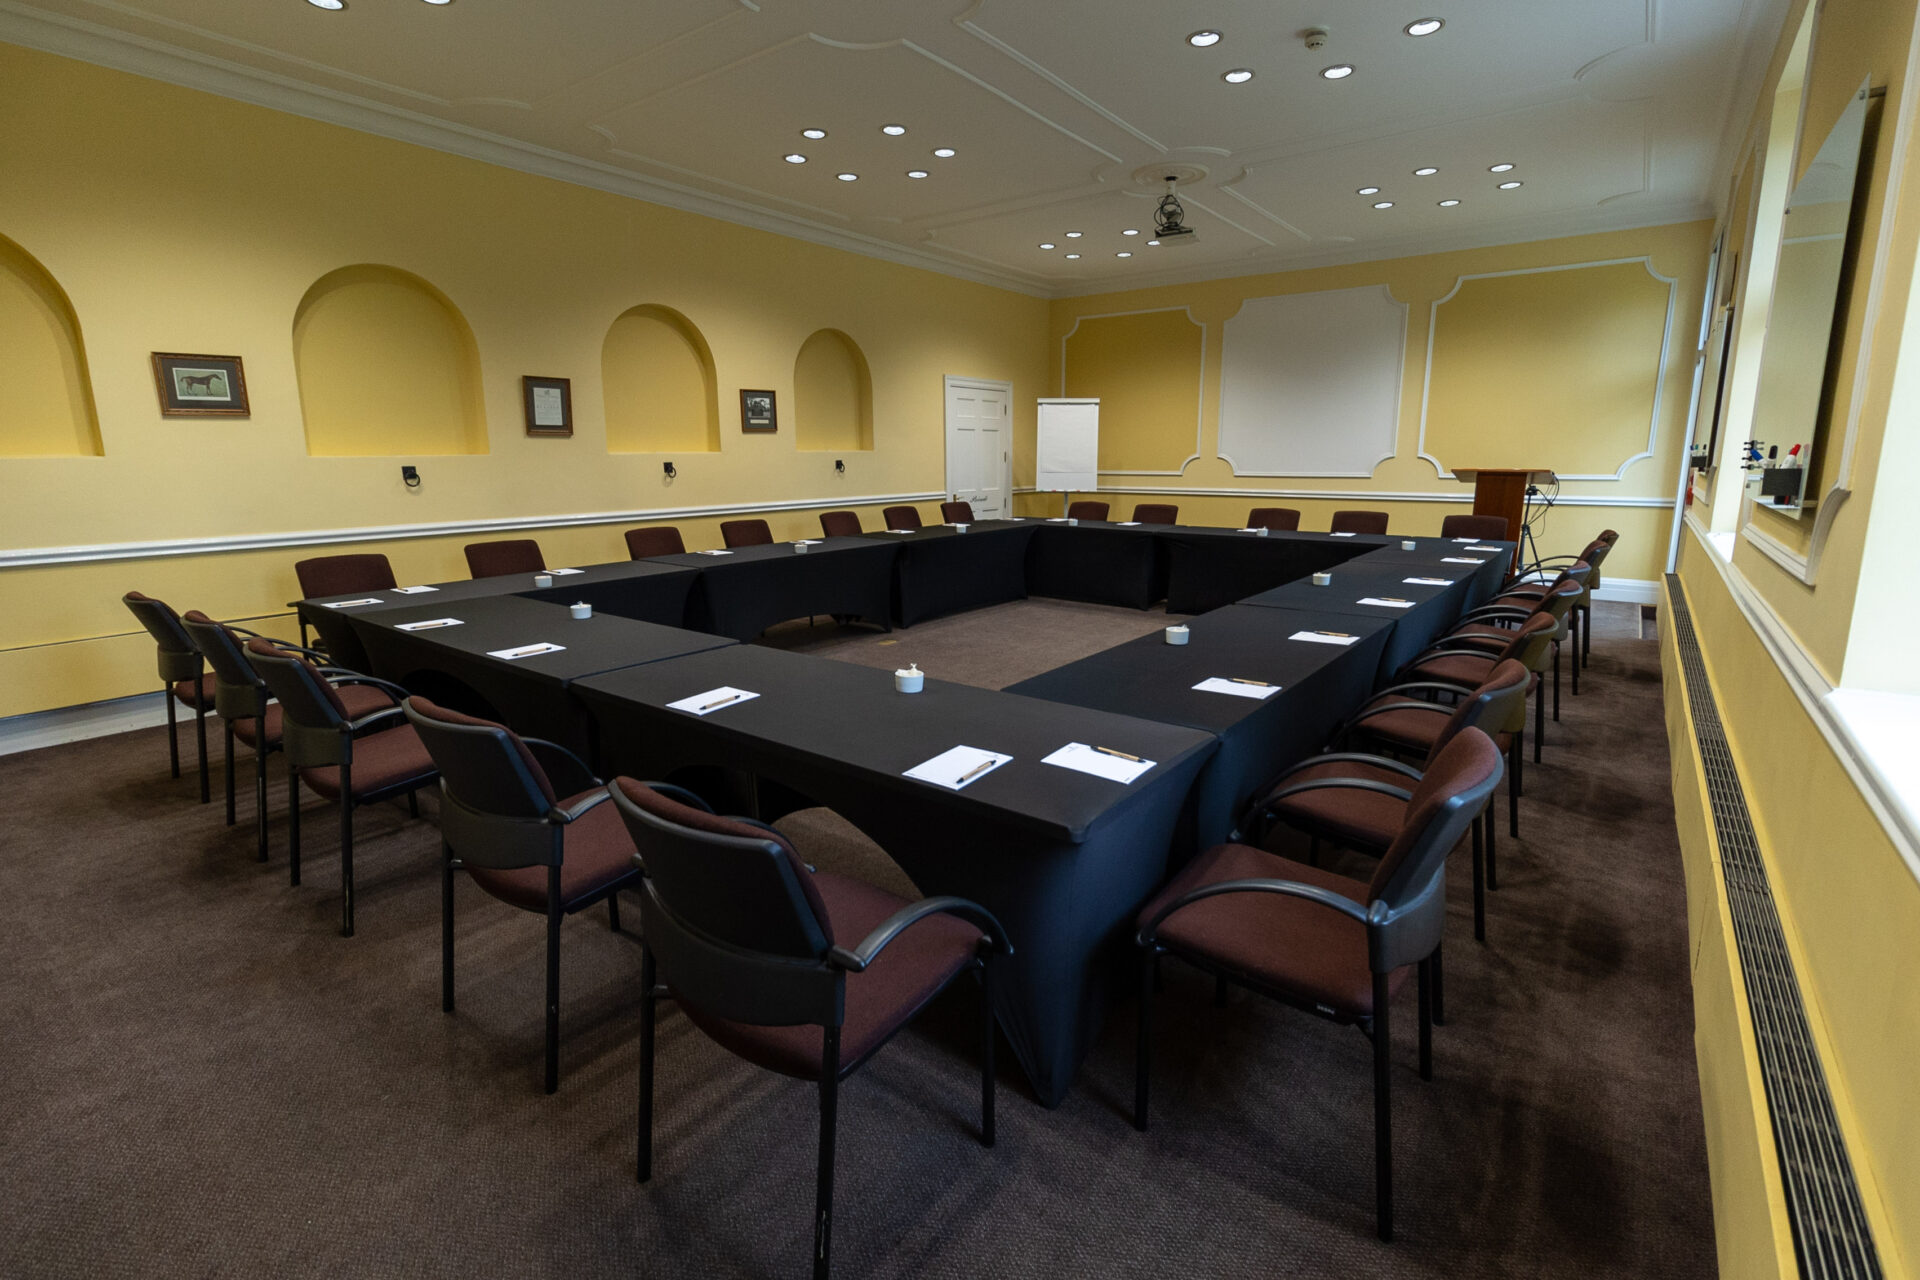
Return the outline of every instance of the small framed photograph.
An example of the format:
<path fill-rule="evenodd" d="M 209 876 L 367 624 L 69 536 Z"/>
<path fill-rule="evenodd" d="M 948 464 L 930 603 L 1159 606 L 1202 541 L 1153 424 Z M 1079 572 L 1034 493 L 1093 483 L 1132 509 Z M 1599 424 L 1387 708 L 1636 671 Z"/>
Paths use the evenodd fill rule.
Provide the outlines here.
<path fill-rule="evenodd" d="M 570 437 L 573 433 L 569 379 L 522 376 L 523 396 L 527 436 Z"/>
<path fill-rule="evenodd" d="M 219 416 L 248 417 L 250 412 L 241 358 L 237 356 L 215 356 L 155 352 L 151 357 L 162 416 Z"/>
<path fill-rule="evenodd" d="M 740 393 L 743 432 L 775 432 L 777 427 L 775 392 L 768 390 L 756 390 L 742 389 Z"/>

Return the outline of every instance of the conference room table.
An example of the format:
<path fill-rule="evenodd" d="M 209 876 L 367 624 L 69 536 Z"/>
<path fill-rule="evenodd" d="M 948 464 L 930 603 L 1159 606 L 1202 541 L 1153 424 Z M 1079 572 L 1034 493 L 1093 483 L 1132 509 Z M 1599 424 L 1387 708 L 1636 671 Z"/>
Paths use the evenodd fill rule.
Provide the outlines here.
<path fill-rule="evenodd" d="M 1037 522 L 1014 520 L 972 522 L 964 532 L 950 525 L 930 525 L 914 531 L 878 531 L 861 536 L 894 546 L 891 617 L 895 626 L 908 627 L 928 619 L 1026 598 L 1028 594 L 1028 555 Z"/>
<path fill-rule="evenodd" d="M 1060 519 L 1032 520 L 1035 528 L 1027 563 L 1028 594 L 1146 610 L 1166 595 L 1165 553 L 1154 531 L 1161 526 L 1082 520 L 1070 525 Z"/>
<path fill-rule="evenodd" d="M 1191 526 L 1161 526 L 1154 531 L 1166 558 L 1166 610 L 1173 614 L 1199 614 L 1228 605 L 1286 582 L 1339 565 L 1386 545 L 1386 539 L 1310 533 L 1262 534 L 1248 530 Z"/>
<path fill-rule="evenodd" d="M 1180 837 L 1176 861 L 1227 839 L 1251 791 L 1284 768 L 1320 750 L 1334 730 L 1371 692 L 1383 646 L 1398 620 L 1312 610 L 1230 605 L 1190 620 L 1188 644 L 1170 645 L 1161 632 L 1141 637 L 1011 686 L 1005 691 L 1070 706 L 1119 712 L 1211 733 L 1221 744 L 1197 780 L 1193 813 Z M 1228 682 L 1239 693 L 1195 688 L 1208 680 Z M 1263 697 L 1249 696 L 1269 688 L 1275 691 Z"/>
<path fill-rule="evenodd" d="M 977 901 L 1000 919 L 1015 948 L 995 989 L 996 1015 L 1040 1100 L 1050 1107 L 1062 1100 L 1106 1013 L 1108 984 L 1121 966 L 1133 915 L 1167 878 L 1169 850 L 1196 775 L 1218 746 L 1215 736 L 1172 723 L 933 680 L 918 694 L 898 693 L 891 672 L 750 645 L 698 653 L 579 679 L 571 687 L 596 721 L 600 763 L 606 773 L 656 779 L 693 765 L 739 768 L 834 809 L 879 843 L 926 894 L 955 894 Z M 962 745 L 1012 757 L 956 790 L 904 774 Z M 1152 761 L 1146 773 L 1126 783 L 1045 762 L 1073 742 Z M 758 695 L 699 715 L 667 706 L 684 699 L 722 700 L 728 688 Z"/>
<path fill-rule="evenodd" d="M 1382 645 L 1376 680 L 1385 680 L 1443 635 L 1463 611 L 1473 584 L 1469 577 L 1448 578 L 1412 565 L 1378 565 L 1370 558 L 1332 568 L 1328 586 L 1315 586 L 1309 578 L 1288 583 L 1247 597 L 1239 603 L 1249 607 L 1271 607 L 1333 615 L 1385 619 L 1395 624 Z"/>
<path fill-rule="evenodd" d="M 1424 576 L 1466 579 L 1468 588 L 1462 609 L 1470 610 L 1488 602 L 1506 579 L 1514 544 L 1502 541 L 1479 542 L 1461 539 L 1420 538 L 1391 540 L 1389 545 L 1370 552 L 1364 561 L 1367 566 L 1410 566 Z M 1403 542 L 1414 542 L 1412 549 L 1404 548 Z M 1471 548 L 1490 548 L 1494 550 L 1476 550 Z"/>
<path fill-rule="evenodd" d="M 750 640 L 777 622 L 816 615 L 856 618 L 891 628 L 894 546 L 862 535 L 805 541 L 805 551 L 796 550 L 800 543 L 787 542 L 648 558 L 647 563 L 700 571 L 687 604 L 685 626 L 743 641 Z"/>

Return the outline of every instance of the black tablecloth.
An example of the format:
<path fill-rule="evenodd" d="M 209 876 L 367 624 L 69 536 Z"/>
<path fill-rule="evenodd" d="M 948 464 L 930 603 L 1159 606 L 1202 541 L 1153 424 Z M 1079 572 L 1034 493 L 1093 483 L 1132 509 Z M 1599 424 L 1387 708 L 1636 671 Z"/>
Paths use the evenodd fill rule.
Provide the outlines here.
<path fill-rule="evenodd" d="M 923 620 L 1026 598 L 1027 592 L 1027 554 L 1036 527 L 1033 522 L 992 521 L 973 524 L 963 535 L 948 525 L 929 526 L 913 533 L 877 532 L 863 536 L 895 546 L 892 616 L 896 626 L 908 627 Z"/>
<path fill-rule="evenodd" d="M 1246 597 L 1342 563 L 1374 549 L 1369 541 L 1279 532 L 1262 535 L 1236 530 L 1175 526 L 1155 532 L 1167 556 L 1166 609 L 1171 614 L 1198 614 L 1240 601 Z"/>
<path fill-rule="evenodd" d="M 1435 538 L 1409 539 L 1417 544 L 1412 550 L 1403 548 L 1401 540 L 1394 540 L 1390 546 L 1368 553 L 1365 562 L 1368 566 L 1410 566 L 1418 575 L 1464 579 L 1468 585 L 1464 608 L 1470 610 L 1487 602 L 1506 578 L 1511 556 L 1512 543 L 1493 541 L 1467 543 Z M 1468 546 L 1496 547 L 1498 552 L 1470 551 Z M 1481 563 L 1463 563 L 1470 560 Z"/>
<path fill-rule="evenodd" d="M 1037 521 L 1027 560 L 1027 593 L 1033 595 L 1147 609 L 1166 595 L 1165 553 L 1151 526 L 1125 527 L 1108 522 L 1080 521 L 1076 527 L 1053 521 Z"/>
<path fill-rule="evenodd" d="M 995 912 L 1017 948 L 997 993 L 997 1011 L 1010 1043 L 1044 1104 L 1053 1105 L 1064 1095 L 1105 1011 L 1104 987 L 1124 955 L 1133 915 L 1164 880 L 1171 838 L 1194 776 L 1215 747 L 1209 736 L 1181 727 L 932 680 L 921 695 L 896 694 L 890 672 L 746 645 L 578 680 L 573 689 L 598 721 L 602 759 L 608 772 L 658 778 L 684 766 L 722 764 L 752 771 L 840 812 L 886 848 L 924 893 L 965 895 Z M 1010 754 L 1015 758 L 956 793 L 902 776 L 904 771 L 960 744 Z M 1042 763 L 1041 758 L 1072 741 L 1124 751 L 1158 762 L 1153 770 L 1129 786 Z M 762 696 L 697 718 L 664 705 L 727 684 Z"/>
<path fill-rule="evenodd" d="M 1323 612 L 1234 605 L 1192 619 L 1188 645 L 1172 646 L 1157 632 L 1009 687 L 1008 692 L 1206 730 L 1218 736 L 1222 749 L 1208 762 L 1196 788 L 1197 805 L 1181 853 L 1224 841 L 1253 789 L 1283 768 L 1316 751 L 1371 690 L 1380 655 L 1394 621 Z M 1191 688 L 1211 677 L 1250 679 L 1281 685 L 1281 692 L 1261 701 Z M 1345 647 L 1287 638 L 1302 631 L 1334 630 L 1362 637 Z"/>
<path fill-rule="evenodd" d="M 1256 607 L 1274 607 L 1329 614 L 1390 619 L 1396 623 L 1382 649 L 1377 680 L 1385 680 L 1453 625 L 1470 593 L 1471 578 L 1458 578 L 1450 585 L 1435 586 L 1407 582 L 1408 577 L 1437 576 L 1421 573 L 1406 565 L 1377 564 L 1369 556 L 1331 569 L 1331 583 L 1323 588 L 1303 579 L 1249 597 L 1240 603 Z M 1411 600 L 1410 606 L 1360 604 L 1366 598 Z"/>
<path fill-rule="evenodd" d="M 509 595 L 452 601 L 429 597 L 434 602 L 352 615 L 355 635 L 371 660 L 373 673 L 457 710 L 502 721 L 522 733 L 555 740 L 586 756 L 592 752 L 587 720 L 564 691 L 575 678 L 700 651 L 736 647 L 731 639 L 597 613 L 589 619 L 574 619 L 565 607 Z M 546 641 L 565 646 L 561 651 L 510 660 L 488 656 L 488 652 Z M 400 624 L 442 617 L 461 618 L 462 625 L 411 632 L 398 630 Z"/>
<path fill-rule="evenodd" d="M 744 641 L 750 640 L 778 622 L 818 615 L 854 617 L 886 627 L 891 625 L 892 567 L 896 549 L 893 545 L 858 536 L 819 540 L 799 554 L 791 542 L 733 549 L 725 554 L 690 553 L 652 558 L 647 563 L 693 568 L 702 571 L 688 603 L 687 626 Z"/>

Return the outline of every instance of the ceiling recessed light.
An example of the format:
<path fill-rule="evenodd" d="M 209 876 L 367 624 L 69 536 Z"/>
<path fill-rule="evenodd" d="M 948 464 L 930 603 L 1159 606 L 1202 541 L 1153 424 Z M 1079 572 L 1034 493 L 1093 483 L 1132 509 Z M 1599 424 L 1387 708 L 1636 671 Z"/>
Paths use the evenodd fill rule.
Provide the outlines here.
<path fill-rule="evenodd" d="M 1222 79 L 1229 84 L 1239 84 L 1247 82 L 1254 78 L 1255 73 L 1250 69 L 1240 68 L 1231 70 L 1223 74 Z"/>
<path fill-rule="evenodd" d="M 1125 236 L 1137 236 L 1139 233 L 1138 229 L 1124 229 L 1122 233 Z"/>
<path fill-rule="evenodd" d="M 911 179 L 923 179 L 929 176 L 929 171 L 916 169 L 907 171 L 906 175 Z"/>
<path fill-rule="evenodd" d="M 1438 202 L 1439 207 L 1448 208 L 1457 206 L 1462 202 L 1458 199 L 1451 198 L 1445 199 Z"/>
<path fill-rule="evenodd" d="M 1069 260 L 1076 260 L 1082 256 L 1077 253 L 1069 253 L 1064 256 Z"/>
<path fill-rule="evenodd" d="M 900 136 L 907 132 L 905 126 L 897 124 L 887 124 L 880 127 L 883 134 L 891 136 Z"/>
<path fill-rule="evenodd" d="M 817 128 L 808 128 L 801 130 L 802 136 L 813 140 L 825 139 L 828 135 L 826 130 Z"/>
<path fill-rule="evenodd" d="M 1510 171 L 1516 166 L 1512 163 L 1508 162 L 1502 162 L 1490 166 L 1489 171 L 1493 173 L 1502 173 Z"/>
<path fill-rule="evenodd" d="M 1151 239 L 1145 243 L 1150 247 L 1157 247 L 1162 243 L 1157 239 Z"/>
<path fill-rule="evenodd" d="M 1438 170 L 1436 167 L 1422 167 L 1413 171 L 1415 176 L 1431 176 L 1437 174 Z"/>
<path fill-rule="evenodd" d="M 1116 258 L 1129 258 L 1133 256 L 1132 252 L 1126 251 L 1116 252 Z"/>
<path fill-rule="evenodd" d="M 1390 201 L 1380 201 L 1374 203 L 1373 207 L 1377 210 L 1384 210 L 1394 207 L 1394 203 Z"/>
<path fill-rule="evenodd" d="M 307 0 L 313 6 L 332 11 L 342 10 L 346 7 L 345 0 Z"/>
<path fill-rule="evenodd" d="M 1043 250 L 1052 250 L 1057 246 L 1052 242 L 1042 242 L 1037 246 Z"/>
<path fill-rule="evenodd" d="M 849 172 L 843 172 L 836 175 L 837 179 L 843 182 L 852 182 L 858 180 L 858 174 Z"/>
<path fill-rule="evenodd" d="M 1407 35 L 1415 37 L 1424 37 L 1438 32 L 1444 25 L 1444 20 L 1439 18 L 1424 18 L 1407 24 L 1404 30 Z"/>
<path fill-rule="evenodd" d="M 1222 38 L 1222 33 L 1212 30 L 1202 30 L 1194 32 L 1187 37 L 1187 42 L 1191 45 L 1197 47 L 1208 47 L 1219 43 Z"/>
<path fill-rule="evenodd" d="M 1354 72 L 1354 67 L 1349 64 L 1339 64 L 1322 69 L 1320 74 L 1325 78 L 1331 80 L 1339 80 L 1351 76 Z"/>
<path fill-rule="evenodd" d="M 1376 186 L 1366 186 L 1361 188 L 1357 189 L 1356 193 L 1364 196 L 1378 194 L 1381 189 Z"/>
<path fill-rule="evenodd" d="M 783 158 L 787 163 L 796 165 L 805 163 L 809 160 L 806 155 L 798 153 L 788 153 Z"/>
<path fill-rule="evenodd" d="M 953 148 L 944 147 L 935 149 L 932 153 L 936 158 L 952 158 L 956 153 Z"/>
<path fill-rule="evenodd" d="M 1083 233 L 1079 231 L 1070 231 L 1066 233 L 1067 238 L 1082 238 Z"/>
<path fill-rule="evenodd" d="M 1521 187 L 1524 184 L 1518 180 L 1512 180 L 1498 184 L 1499 190 L 1509 190 Z"/>

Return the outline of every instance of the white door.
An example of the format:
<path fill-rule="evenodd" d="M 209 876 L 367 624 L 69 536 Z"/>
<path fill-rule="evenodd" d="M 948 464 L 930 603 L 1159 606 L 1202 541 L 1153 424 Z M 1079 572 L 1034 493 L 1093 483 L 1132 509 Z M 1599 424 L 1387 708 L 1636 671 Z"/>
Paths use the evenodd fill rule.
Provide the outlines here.
<path fill-rule="evenodd" d="M 1010 429 L 1011 383 L 946 378 L 946 488 L 951 498 L 971 503 L 976 520 L 1001 519 L 1010 514 L 1011 464 L 1011 438 Z"/>

